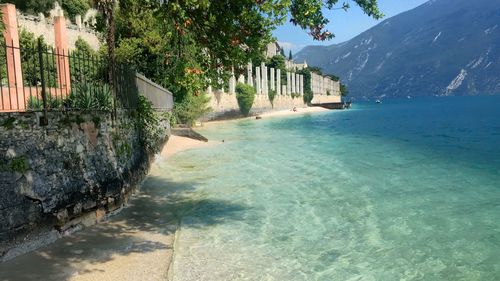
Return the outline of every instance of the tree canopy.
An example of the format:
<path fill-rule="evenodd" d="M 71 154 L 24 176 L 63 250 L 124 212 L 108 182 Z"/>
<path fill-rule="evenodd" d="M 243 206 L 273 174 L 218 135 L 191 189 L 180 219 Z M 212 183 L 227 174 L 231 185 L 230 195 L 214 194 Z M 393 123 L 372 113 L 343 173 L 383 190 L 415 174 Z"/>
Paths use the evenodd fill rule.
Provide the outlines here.
<path fill-rule="evenodd" d="M 116 32 L 111 32 L 116 39 L 108 38 L 108 42 L 112 42 L 108 49 L 115 47 L 116 60 L 133 65 L 141 72 L 172 91 L 177 104 L 190 100 L 201 95 L 209 84 L 217 88 L 222 88 L 233 67 L 237 75 L 245 72 L 245 68 L 248 61 L 256 63 L 264 61 L 264 52 L 268 43 L 274 40 L 271 32 L 278 26 L 283 24 L 288 20 L 300 28 L 307 30 L 314 40 L 326 40 L 332 38 L 334 34 L 326 29 L 327 19 L 323 13 L 324 9 L 348 9 L 350 5 L 334 0 L 193 0 L 176 1 L 156 0 L 94 0 L 97 4 L 104 3 L 109 7 L 117 3 L 115 11 L 111 14 L 114 20 L 104 13 L 105 24 L 108 28 L 108 37 L 116 19 Z M 353 0 L 366 14 L 378 19 L 383 16 L 378 9 L 376 0 Z"/>

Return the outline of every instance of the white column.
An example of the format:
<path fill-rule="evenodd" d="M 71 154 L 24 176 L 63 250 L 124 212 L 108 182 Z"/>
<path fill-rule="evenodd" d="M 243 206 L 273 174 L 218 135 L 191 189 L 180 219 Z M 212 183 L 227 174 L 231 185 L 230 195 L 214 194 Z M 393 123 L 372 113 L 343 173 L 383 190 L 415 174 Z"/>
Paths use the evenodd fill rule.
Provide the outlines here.
<path fill-rule="evenodd" d="M 300 81 L 299 74 L 295 74 L 296 85 L 295 89 L 296 87 L 296 93 L 299 94 L 300 94 Z"/>
<path fill-rule="evenodd" d="M 262 89 L 262 93 L 263 95 L 267 95 L 268 94 L 268 90 L 267 73 L 267 67 L 266 67 L 264 62 L 261 63 L 261 67 L 262 83 L 261 81 Z"/>
<path fill-rule="evenodd" d="M 300 95 L 303 96 L 304 94 L 304 75 L 300 75 L 299 78 L 300 76 Z"/>
<path fill-rule="evenodd" d="M 240 74 L 237 81 L 239 83 L 243 83 L 244 84 L 245 83 L 245 79 L 244 75 Z"/>
<path fill-rule="evenodd" d="M 287 83 L 286 94 L 289 95 L 291 94 L 291 76 L 290 72 L 287 71 Z"/>
<path fill-rule="evenodd" d="M 236 80 L 234 72 L 234 67 L 232 67 L 231 75 L 228 82 L 228 92 L 229 94 L 233 94 L 235 93 L 236 81 Z"/>
<path fill-rule="evenodd" d="M 256 82 L 255 84 L 256 94 L 261 94 L 261 78 L 260 67 L 256 67 L 255 71 L 256 73 Z"/>
<path fill-rule="evenodd" d="M 295 82 L 295 73 L 291 73 L 291 93 L 296 93 L 295 84 L 296 80 Z"/>
<path fill-rule="evenodd" d="M 276 78 L 276 90 L 277 94 L 281 95 L 282 94 L 281 87 L 281 69 L 277 69 Z"/>
<path fill-rule="evenodd" d="M 274 91 L 276 90 L 275 77 L 275 70 L 274 68 L 270 68 L 270 89 Z"/>
<path fill-rule="evenodd" d="M 235 93 L 236 83 L 236 79 L 234 75 L 234 73 L 233 73 L 230 78 L 229 81 L 229 94 L 233 94 Z"/>
<path fill-rule="evenodd" d="M 316 84 L 315 80 L 316 78 L 314 74 L 314 73 L 311 73 L 311 85 L 310 85 L 312 93 L 315 94 L 315 82 Z"/>
<path fill-rule="evenodd" d="M 319 84 L 318 82 L 319 86 L 319 94 L 322 95 L 323 95 L 323 78 L 321 75 L 319 78 Z"/>
<path fill-rule="evenodd" d="M 252 64 L 250 61 L 247 66 L 247 84 L 253 87 L 254 86 L 253 83 L 252 74 L 253 76 L 252 69 Z"/>

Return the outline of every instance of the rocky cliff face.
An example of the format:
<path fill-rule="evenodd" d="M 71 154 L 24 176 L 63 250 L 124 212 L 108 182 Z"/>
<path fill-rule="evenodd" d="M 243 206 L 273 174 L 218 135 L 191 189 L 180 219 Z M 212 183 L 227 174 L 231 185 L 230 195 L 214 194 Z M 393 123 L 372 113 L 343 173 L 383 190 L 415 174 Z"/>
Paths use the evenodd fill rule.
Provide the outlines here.
<path fill-rule="evenodd" d="M 297 61 L 307 60 L 308 64 L 321 67 L 325 73 L 333 73 L 341 77 L 342 81 L 348 85 L 352 96 L 360 98 L 442 95 L 467 95 L 500 93 L 500 0 L 432 0 L 419 7 L 386 20 L 369 30 L 345 43 L 328 46 L 310 46 L 305 48 L 295 56 Z"/>
<path fill-rule="evenodd" d="M 126 111 L 121 111 L 116 120 L 112 120 L 110 113 L 49 112 L 49 126 L 39 126 L 39 113 L 23 113 L 1 114 L 0 119 L 0 189 L 3 193 L 0 197 L 0 260 L 9 258 L 18 254 L 35 248 L 83 226 L 92 224 L 100 220 L 108 213 L 121 207 L 148 171 L 152 155 L 145 151 L 140 141 L 140 133 L 134 124 L 134 118 Z M 168 122 L 163 122 L 165 135 L 169 132 Z M 23 247 L 13 250 L 15 246 Z"/>

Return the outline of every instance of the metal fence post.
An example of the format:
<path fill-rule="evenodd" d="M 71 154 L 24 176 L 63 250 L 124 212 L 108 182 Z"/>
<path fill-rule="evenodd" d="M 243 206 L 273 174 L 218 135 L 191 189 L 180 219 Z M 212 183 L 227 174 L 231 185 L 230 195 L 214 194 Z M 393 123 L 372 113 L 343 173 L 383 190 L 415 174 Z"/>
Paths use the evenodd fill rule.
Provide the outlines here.
<path fill-rule="evenodd" d="M 40 67 L 41 87 L 42 87 L 41 92 L 44 110 L 43 111 L 43 117 L 40 121 L 40 125 L 48 125 L 47 108 L 48 108 L 47 99 L 46 87 L 45 82 L 44 71 L 43 54 L 41 38 L 39 38 L 38 41 L 38 55 Z"/>

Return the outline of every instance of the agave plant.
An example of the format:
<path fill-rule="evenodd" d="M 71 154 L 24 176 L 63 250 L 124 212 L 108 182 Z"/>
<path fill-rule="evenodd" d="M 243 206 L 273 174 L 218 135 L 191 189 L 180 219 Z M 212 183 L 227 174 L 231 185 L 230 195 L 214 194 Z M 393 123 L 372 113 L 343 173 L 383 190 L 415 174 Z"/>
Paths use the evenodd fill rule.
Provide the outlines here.
<path fill-rule="evenodd" d="M 91 88 L 89 84 L 83 83 L 84 84 L 80 84 L 76 87 L 76 91 L 72 91 L 68 99 L 71 108 L 85 110 L 89 109 L 93 109 L 95 106 L 95 101 L 92 94 Z"/>
<path fill-rule="evenodd" d="M 64 105 L 64 99 L 56 97 L 54 97 L 50 95 L 48 95 L 47 98 L 48 103 L 48 107 L 51 109 L 59 109 L 63 107 Z"/>
<path fill-rule="evenodd" d="M 28 110 L 34 111 L 38 111 L 43 109 L 43 104 L 42 100 L 41 100 L 37 97 L 31 96 L 28 100 L 27 106 Z"/>
<path fill-rule="evenodd" d="M 93 109 L 96 110 L 111 110 L 112 106 L 112 102 L 111 93 L 109 86 L 105 84 L 100 85 L 91 83 L 82 83 L 77 86 L 75 91 L 72 91 L 68 99 L 70 108 L 85 110 Z"/>
<path fill-rule="evenodd" d="M 98 86 L 95 92 L 95 97 L 96 103 L 98 107 L 97 109 L 104 110 L 111 110 L 113 101 L 112 100 L 111 91 L 109 85 L 105 84 L 104 84 L 99 87 L 100 86 Z"/>

